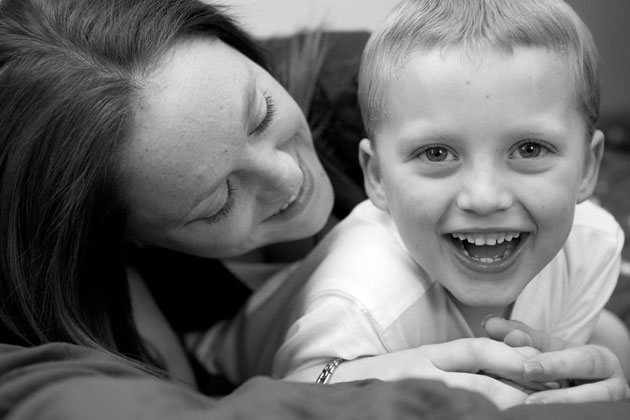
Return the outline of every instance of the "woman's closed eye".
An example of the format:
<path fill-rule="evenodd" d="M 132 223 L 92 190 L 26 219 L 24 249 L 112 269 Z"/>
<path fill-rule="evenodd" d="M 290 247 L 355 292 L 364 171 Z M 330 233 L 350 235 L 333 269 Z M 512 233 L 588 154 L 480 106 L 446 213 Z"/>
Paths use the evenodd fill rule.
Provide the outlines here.
<path fill-rule="evenodd" d="M 251 134 L 255 135 L 263 133 L 272 123 L 275 115 L 276 106 L 274 101 L 272 97 L 268 95 L 264 96 L 265 107 L 265 111 L 264 116 L 258 124 Z"/>
<path fill-rule="evenodd" d="M 212 215 L 203 219 L 206 223 L 213 224 L 218 222 L 228 217 L 234 205 L 235 189 L 228 180 L 226 183 L 226 197 L 224 203 L 219 210 Z"/>

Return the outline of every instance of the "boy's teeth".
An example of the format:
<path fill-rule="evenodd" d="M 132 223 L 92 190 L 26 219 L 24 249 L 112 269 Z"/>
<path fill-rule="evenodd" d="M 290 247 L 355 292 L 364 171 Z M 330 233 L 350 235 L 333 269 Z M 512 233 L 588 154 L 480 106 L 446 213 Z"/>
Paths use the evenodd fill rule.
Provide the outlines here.
<path fill-rule="evenodd" d="M 519 232 L 497 232 L 499 233 L 478 234 L 452 233 L 451 236 L 456 239 L 480 246 L 486 245 L 493 246 L 499 244 L 501 244 L 506 241 L 509 242 L 516 238 L 519 238 L 520 234 Z"/>
<path fill-rule="evenodd" d="M 497 263 L 511 256 L 517 249 L 520 243 L 520 233 L 515 231 L 506 232 L 478 233 L 452 233 L 453 243 L 460 252 L 467 257 L 482 264 L 492 264 Z"/>

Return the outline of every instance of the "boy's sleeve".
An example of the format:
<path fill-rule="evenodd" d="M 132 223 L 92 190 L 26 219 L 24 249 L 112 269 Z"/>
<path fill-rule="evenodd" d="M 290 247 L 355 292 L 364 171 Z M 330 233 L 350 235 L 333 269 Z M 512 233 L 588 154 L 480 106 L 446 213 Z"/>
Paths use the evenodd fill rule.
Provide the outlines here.
<path fill-rule="evenodd" d="M 587 202 L 577 207 L 576 218 L 570 237 L 565 246 L 565 250 L 569 269 L 569 296 L 565 306 L 566 310 L 558 326 L 562 338 L 581 343 L 586 343 L 591 336 L 599 315 L 607 303 L 617 284 L 621 260 L 621 252 L 624 242 L 624 235 L 623 231 L 612 215 L 594 204 Z"/>
<path fill-rule="evenodd" d="M 416 263 L 401 246 L 391 230 L 391 219 L 366 201 L 358 205 L 350 216 L 340 223 L 320 244 L 314 253 L 321 252 L 325 256 L 307 260 L 300 268 L 310 265 L 315 267 L 305 284 L 293 297 L 291 310 L 284 318 L 289 321 L 279 347 L 273 359 L 273 376 L 291 378 L 290 373 L 318 366 L 322 368 L 334 358 L 352 360 L 362 357 L 379 355 L 421 344 L 425 329 L 421 325 L 429 323 L 433 325 L 436 318 L 431 306 L 421 304 L 431 283 L 426 279 Z M 421 315 L 411 320 L 406 316 L 410 311 Z M 421 305 L 426 311 L 413 310 Z"/>
<path fill-rule="evenodd" d="M 302 315 L 292 324 L 287 333 L 284 341 L 274 357 L 273 370 L 273 376 L 282 378 L 304 368 L 319 365 L 323 366 L 335 358 L 341 358 L 347 360 L 353 360 L 360 357 L 384 354 L 389 352 L 382 340 L 380 332 L 377 325 L 371 318 L 368 311 L 351 297 L 339 292 L 328 292 L 311 299 L 302 311 Z"/>

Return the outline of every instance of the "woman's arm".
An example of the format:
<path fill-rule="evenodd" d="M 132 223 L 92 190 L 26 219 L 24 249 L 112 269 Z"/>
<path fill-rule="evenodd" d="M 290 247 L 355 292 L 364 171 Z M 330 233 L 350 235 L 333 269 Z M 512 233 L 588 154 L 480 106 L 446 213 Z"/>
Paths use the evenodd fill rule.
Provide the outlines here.
<path fill-rule="evenodd" d="M 428 415 L 452 419 L 501 419 L 501 414 L 489 401 L 474 393 L 451 389 L 442 384 L 429 381 L 409 380 L 389 383 L 373 380 L 327 386 L 311 384 L 299 384 L 259 377 L 248 381 L 230 395 L 221 399 L 210 398 L 197 392 L 189 386 L 154 377 L 114 357 L 98 351 L 68 344 L 54 344 L 25 348 L 0 344 L 0 418 L 8 420 L 111 420 L 150 420 L 210 420 L 260 419 L 265 420 L 336 420 L 359 418 L 368 420 L 413 419 L 424 418 Z"/>

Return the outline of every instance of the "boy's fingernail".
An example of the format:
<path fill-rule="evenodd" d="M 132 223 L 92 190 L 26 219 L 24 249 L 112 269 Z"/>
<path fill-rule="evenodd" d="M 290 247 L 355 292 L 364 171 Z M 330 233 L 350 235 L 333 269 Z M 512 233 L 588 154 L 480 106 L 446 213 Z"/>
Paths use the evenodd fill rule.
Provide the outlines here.
<path fill-rule="evenodd" d="M 542 378 L 544 374 L 544 370 L 543 366 L 540 362 L 534 361 L 529 361 L 524 364 L 524 376 L 526 380 L 534 380 Z"/>
<path fill-rule="evenodd" d="M 549 390 L 552 389 L 560 389 L 562 386 L 560 382 L 547 382 L 543 384 L 544 387 Z"/>
<path fill-rule="evenodd" d="M 526 399 L 525 399 L 524 403 L 529 405 L 530 404 L 544 404 L 546 403 L 544 399 L 539 398 L 535 397 L 530 397 Z"/>
<path fill-rule="evenodd" d="M 481 324 L 482 328 L 485 327 L 486 324 L 489 319 L 496 318 L 503 319 L 503 317 L 499 315 L 493 314 L 488 314 L 482 319 Z"/>

